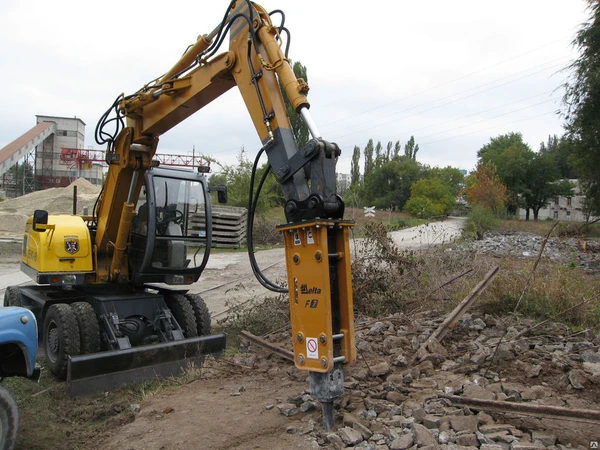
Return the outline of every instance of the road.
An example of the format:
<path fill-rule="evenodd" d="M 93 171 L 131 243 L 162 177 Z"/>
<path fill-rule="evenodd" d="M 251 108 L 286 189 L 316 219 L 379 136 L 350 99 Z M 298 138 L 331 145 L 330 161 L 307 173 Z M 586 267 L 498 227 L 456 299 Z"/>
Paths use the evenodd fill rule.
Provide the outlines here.
<path fill-rule="evenodd" d="M 202 294 L 214 320 L 222 319 L 233 305 L 275 294 L 260 285 L 252 272 L 247 253 L 243 252 L 212 253 L 206 268 L 199 281 L 190 287 L 190 292 Z M 433 246 L 449 242 L 457 238 L 460 234 L 464 220 L 459 218 L 449 218 L 443 221 L 427 224 L 390 233 L 390 237 L 400 249 L 425 250 Z M 281 283 L 286 279 L 284 252 L 283 248 L 256 251 L 256 258 L 259 265 L 270 280 Z M 4 291 L 7 286 L 28 284 L 32 281 L 19 270 L 19 255 L 2 256 L 0 263 L 0 297 L 4 299 Z"/>

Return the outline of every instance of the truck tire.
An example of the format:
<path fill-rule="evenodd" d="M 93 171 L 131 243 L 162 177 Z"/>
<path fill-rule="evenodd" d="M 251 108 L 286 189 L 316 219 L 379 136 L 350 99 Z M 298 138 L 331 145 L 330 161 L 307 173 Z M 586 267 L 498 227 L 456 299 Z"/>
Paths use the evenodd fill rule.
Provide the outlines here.
<path fill-rule="evenodd" d="M 8 286 L 5 291 L 4 300 L 4 306 L 22 306 L 20 295 L 17 286 Z"/>
<path fill-rule="evenodd" d="M 68 355 L 80 355 L 80 336 L 78 323 L 74 312 L 68 304 L 60 304 L 52 304 L 48 309 L 44 320 L 43 333 L 43 343 L 45 355 L 48 367 L 55 376 L 60 379 L 64 379 L 67 373 Z"/>
<path fill-rule="evenodd" d="M 185 298 L 186 297 L 190 303 L 194 312 L 195 317 L 197 326 L 197 332 L 198 336 L 210 335 L 211 331 L 211 316 L 207 306 L 205 302 L 202 297 L 198 294 L 186 294 Z"/>
<path fill-rule="evenodd" d="M 79 327 L 80 347 L 80 354 L 86 354 L 99 352 L 101 348 L 100 328 L 96 314 L 91 304 L 84 302 L 76 302 L 70 305 L 70 306 L 74 313 Z"/>
<path fill-rule="evenodd" d="M 183 331 L 185 337 L 188 338 L 198 336 L 197 327 L 194 312 L 190 303 L 185 296 L 178 294 L 171 294 L 166 297 L 166 304 L 171 310 L 175 319 L 179 324 Z"/>
<path fill-rule="evenodd" d="M 18 406 L 14 397 L 10 391 L 0 384 L 0 450 L 11 450 L 15 447 L 19 424 L 19 413 Z"/>

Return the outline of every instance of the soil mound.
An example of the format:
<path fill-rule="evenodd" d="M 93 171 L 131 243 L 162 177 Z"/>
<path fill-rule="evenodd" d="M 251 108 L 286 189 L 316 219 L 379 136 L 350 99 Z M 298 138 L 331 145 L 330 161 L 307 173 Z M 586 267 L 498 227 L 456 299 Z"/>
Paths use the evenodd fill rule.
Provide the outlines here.
<path fill-rule="evenodd" d="M 77 186 L 77 214 L 83 214 L 85 207 L 91 213 L 95 202 L 101 190 L 100 186 L 94 185 L 83 178 L 79 178 L 66 187 L 62 188 L 52 188 L 33 192 L 20 197 L 6 200 L 0 203 L 0 237 L 20 237 L 23 232 L 27 218 L 31 216 L 36 209 L 45 210 L 52 214 L 71 214 L 73 210 L 73 199 L 74 187 Z"/>

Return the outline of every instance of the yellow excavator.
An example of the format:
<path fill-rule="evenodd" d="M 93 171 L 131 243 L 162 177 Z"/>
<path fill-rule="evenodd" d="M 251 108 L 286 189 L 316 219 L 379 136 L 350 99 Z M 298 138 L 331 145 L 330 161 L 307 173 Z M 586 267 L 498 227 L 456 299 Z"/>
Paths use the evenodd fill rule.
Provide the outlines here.
<path fill-rule="evenodd" d="M 226 200 L 226 188 L 208 186 L 205 166 L 196 171 L 161 167 L 154 159 L 160 136 L 237 85 L 262 144 L 253 169 L 264 152 L 285 197 L 285 224 L 278 227 L 284 237 L 288 290 L 263 277 L 249 249 L 253 270 L 264 287 L 289 294 L 295 366 L 310 372 L 311 390 L 323 404 L 323 424 L 327 430 L 333 425 L 333 400 L 343 394 L 343 367 L 356 359 L 349 244 L 349 230 L 354 223 L 343 219 L 344 204 L 336 189 L 335 164 L 341 152 L 337 145 L 323 139 L 310 115 L 307 83 L 294 75 L 283 44 L 287 31 L 282 10 L 267 12 L 262 6 L 246 0 L 232 0 L 221 22 L 211 33 L 200 36 L 170 70 L 131 95 L 120 95 L 98 123 L 95 140 L 107 146 L 108 175 L 91 215 L 56 215 L 37 209 L 25 227 L 21 267 L 37 284 L 7 288 L 4 304 L 25 306 L 34 312 L 38 320 L 48 367 L 56 376 L 66 378 L 70 393 L 100 389 L 171 372 L 206 353 L 221 351 L 225 345 L 225 334 L 212 334 L 208 309 L 200 296 L 188 293 L 188 286 L 198 281 L 209 257 L 212 236 L 211 191 L 217 191 L 220 200 Z M 283 99 L 283 91 L 305 121 L 312 137 L 302 148 L 298 148 Z M 262 181 L 250 189 L 250 222 Z M 228 34 L 229 50 L 220 50 Z M 281 17 L 281 24 L 273 25 L 271 17 Z"/>

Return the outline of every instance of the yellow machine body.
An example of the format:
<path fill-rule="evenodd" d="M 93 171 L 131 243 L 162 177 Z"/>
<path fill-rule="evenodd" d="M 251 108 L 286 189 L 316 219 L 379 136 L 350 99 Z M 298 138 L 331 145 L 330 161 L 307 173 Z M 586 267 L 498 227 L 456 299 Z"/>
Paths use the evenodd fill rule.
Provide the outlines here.
<path fill-rule="evenodd" d="M 294 347 L 295 365 L 301 369 L 324 373 L 332 370 L 336 362 L 353 363 L 356 358 L 349 244 L 349 230 L 353 223 L 348 221 L 325 221 L 317 220 L 300 224 L 284 225 L 277 228 L 283 232 L 285 246 L 291 321 Z"/>
<path fill-rule="evenodd" d="M 89 230 L 81 216 L 50 214 L 48 218 L 48 225 L 39 231 L 33 231 L 31 216 L 27 221 L 24 235 L 22 253 L 22 263 L 36 273 L 94 272 L 93 262 L 92 243 Z M 31 271 L 27 274 L 33 277 Z"/>

